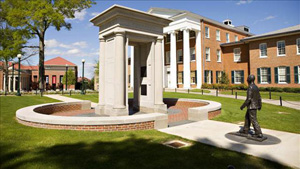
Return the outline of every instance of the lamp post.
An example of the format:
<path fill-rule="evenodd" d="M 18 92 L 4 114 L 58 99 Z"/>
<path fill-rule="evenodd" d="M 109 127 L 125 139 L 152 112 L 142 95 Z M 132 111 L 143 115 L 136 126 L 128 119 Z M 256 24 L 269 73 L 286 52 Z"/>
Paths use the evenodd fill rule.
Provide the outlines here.
<path fill-rule="evenodd" d="M 68 76 L 68 72 L 67 74 L 68 70 L 68 64 L 66 64 L 66 92 L 67 90 L 67 81 L 68 79 L 67 80 Z"/>
<path fill-rule="evenodd" d="M 85 59 L 82 59 L 82 83 L 81 94 L 84 95 L 85 94 L 84 91 L 85 86 L 84 85 L 84 67 Z"/>
<path fill-rule="evenodd" d="M 14 67 L 15 63 L 13 60 L 12 65 L 12 80 L 11 91 L 14 92 Z"/>
<path fill-rule="evenodd" d="M 18 68 L 18 84 L 17 95 L 16 93 L 17 96 L 21 96 L 20 89 L 20 72 L 21 68 L 20 70 L 20 64 L 22 55 L 20 54 L 18 54 L 17 57 L 19 62 L 18 63 L 19 67 Z"/>

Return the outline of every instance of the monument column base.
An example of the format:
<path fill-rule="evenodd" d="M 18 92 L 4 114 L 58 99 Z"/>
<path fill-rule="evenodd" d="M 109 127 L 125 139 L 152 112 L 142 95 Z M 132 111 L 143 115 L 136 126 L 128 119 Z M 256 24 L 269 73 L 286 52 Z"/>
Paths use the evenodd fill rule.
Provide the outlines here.
<path fill-rule="evenodd" d="M 140 111 L 140 112 L 151 113 L 163 113 L 167 114 L 167 105 L 165 104 L 157 104 L 153 105 L 148 107 L 149 106 L 145 107 L 147 106 L 141 106 L 139 107 Z"/>
<path fill-rule="evenodd" d="M 129 115 L 128 110 L 128 108 L 127 107 L 121 108 L 113 108 L 112 106 L 104 105 L 97 105 L 95 109 L 95 114 L 101 115 L 112 116 L 127 116 Z"/>

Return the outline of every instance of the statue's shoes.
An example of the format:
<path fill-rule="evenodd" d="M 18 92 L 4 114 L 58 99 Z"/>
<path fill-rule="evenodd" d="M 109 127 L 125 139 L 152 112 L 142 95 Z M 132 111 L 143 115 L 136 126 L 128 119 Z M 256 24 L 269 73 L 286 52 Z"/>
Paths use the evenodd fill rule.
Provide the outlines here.
<path fill-rule="evenodd" d="M 259 138 L 263 138 L 264 137 L 263 134 L 255 134 L 254 137 Z"/>
<path fill-rule="evenodd" d="M 244 134 L 248 134 L 250 132 L 248 130 L 244 130 L 242 129 L 237 132 Z"/>

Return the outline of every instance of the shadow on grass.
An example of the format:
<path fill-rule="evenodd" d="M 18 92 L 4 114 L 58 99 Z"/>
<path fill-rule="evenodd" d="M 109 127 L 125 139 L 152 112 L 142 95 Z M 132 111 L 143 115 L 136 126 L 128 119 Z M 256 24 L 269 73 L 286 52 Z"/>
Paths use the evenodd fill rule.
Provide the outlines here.
<path fill-rule="evenodd" d="M 194 143 L 192 146 L 181 149 L 172 149 L 152 140 L 137 138 L 133 135 L 131 137 L 125 140 L 117 142 L 101 142 L 85 143 L 81 142 L 73 144 L 61 144 L 49 147 L 40 147 L 32 151 L 15 151 L 11 152 L 12 147 L 7 145 L 1 145 L 1 168 L 62 168 L 66 169 L 70 168 L 74 169 L 89 168 L 128 168 L 132 169 L 151 168 L 216 168 L 227 168 L 228 165 L 232 165 L 238 168 L 285 168 L 285 167 L 273 162 L 226 150 L 217 148 L 199 143 Z M 206 140 L 206 142 L 213 143 L 209 140 Z"/>

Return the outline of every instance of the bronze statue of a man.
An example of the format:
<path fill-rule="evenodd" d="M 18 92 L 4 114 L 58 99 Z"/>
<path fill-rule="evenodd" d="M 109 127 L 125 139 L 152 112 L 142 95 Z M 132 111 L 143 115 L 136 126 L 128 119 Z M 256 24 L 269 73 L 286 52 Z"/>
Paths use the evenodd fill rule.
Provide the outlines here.
<path fill-rule="evenodd" d="M 252 123 L 255 133 L 254 137 L 263 138 L 263 135 L 261 129 L 257 120 L 257 109 L 260 110 L 261 110 L 262 106 L 261 96 L 260 95 L 258 87 L 256 86 L 254 82 L 255 80 L 255 76 L 253 75 L 249 75 L 247 79 L 248 84 L 249 86 L 247 92 L 247 97 L 244 103 L 240 108 L 242 111 L 247 105 L 247 111 L 245 117 L 245 121 L 244 128 L 239 131 L 239 132 L 244 134 L 248 134 L 250 129 L 250 126 Z"/>

